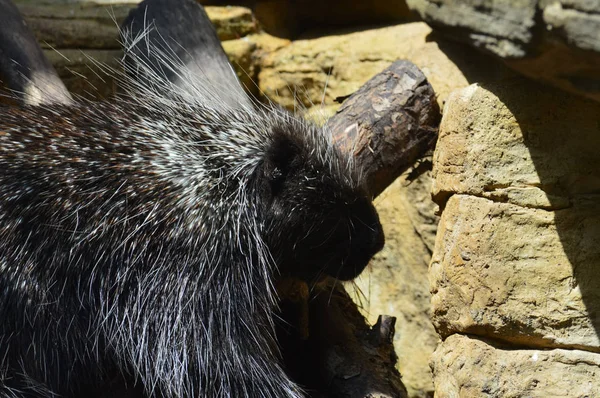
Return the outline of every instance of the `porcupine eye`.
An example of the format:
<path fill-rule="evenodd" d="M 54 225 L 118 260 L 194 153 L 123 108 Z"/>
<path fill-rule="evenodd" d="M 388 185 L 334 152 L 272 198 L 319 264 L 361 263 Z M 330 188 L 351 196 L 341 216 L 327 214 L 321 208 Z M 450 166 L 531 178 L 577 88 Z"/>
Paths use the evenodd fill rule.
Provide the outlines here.
<path fill-rule="evenodd" d="M 288 178 L 293 166 L 297 161 L 299 150 L 293 142 L 284 138 L 278 138 L 271 145 L 267 153 L 263 170 L 268 186 L 268 194 L 270 197 L 269 203 L 283 191 L 285 183 Z"/>

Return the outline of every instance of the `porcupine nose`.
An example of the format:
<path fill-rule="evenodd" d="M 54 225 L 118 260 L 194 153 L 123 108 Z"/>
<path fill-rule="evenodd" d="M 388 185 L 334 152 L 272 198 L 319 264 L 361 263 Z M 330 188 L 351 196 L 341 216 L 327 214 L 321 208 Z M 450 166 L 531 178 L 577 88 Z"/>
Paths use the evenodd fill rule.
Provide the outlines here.
<path fill-rule="evenodd" d="M 342 268 L 338 274 L 338 279 L 345 280 L 351 280 L 360 274 L 368 264 L 372 257 L 383 248 L 385 240 L 383 230 L 377 212 L 370 202 L 366 201 L 355 205 L 361 208 L 355 213 L 359 216 L 352 222 L 352 234 L 350 250 Z"/>
<path fill-rule="evenodd" d="M 385 238 L 383 230 L 377 215 L 377 222 L 372 224 L 370 228 L 372 232 L 371 237 L 371 243 L 370 247 L 372 248 L 371 253 L 371 257 L 377 253 L 382 250 L 385 243 Z"/>

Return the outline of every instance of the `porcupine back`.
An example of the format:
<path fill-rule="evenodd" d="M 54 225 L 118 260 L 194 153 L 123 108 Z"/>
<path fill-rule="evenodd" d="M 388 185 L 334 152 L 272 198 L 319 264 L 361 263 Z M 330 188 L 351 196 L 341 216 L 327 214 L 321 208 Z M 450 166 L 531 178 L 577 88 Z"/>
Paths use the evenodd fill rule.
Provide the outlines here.
<path fill-rule="evenodd" d="M 276 108 L 244 105 L 237 108 L 219 102 L 218 86 L 186 88 L 184 92 L 167 83 L 146 86 L 130 81 L 128 96 L 111 103 L 80 102 L 71 106 L 0 108 L 0 317 L 1 396 L 77 396 L 80 391 L 98 386 L 117 369 L 124 377 L 142 385 L 146 394 L 170 397 L 300 397 L 302 391 L 282 371 L 273 332 L 273 312 L 277 304 L 272 282 L 282 273 L 310 279 L 323 272 L 347 280 L 357 275 L 383 243 L 380 224 L 353 163 L 333 147 L 326 133 Z M 190 103 L 190 90 L 198 92 Z"/>

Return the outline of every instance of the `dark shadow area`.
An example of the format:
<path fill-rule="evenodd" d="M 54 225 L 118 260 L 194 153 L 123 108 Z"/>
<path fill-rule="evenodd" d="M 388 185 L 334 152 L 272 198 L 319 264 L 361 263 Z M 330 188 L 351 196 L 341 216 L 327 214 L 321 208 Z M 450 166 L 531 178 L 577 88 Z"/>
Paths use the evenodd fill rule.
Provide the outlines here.
<path fill-rule="evenodd" d="M 282 38 L 295 39 L 306 31 L 320 28 L 333 29 L 363 25 L 394 24 L 411 21 L 416 21 L 417 17 L 410 11 L 405 3 L 386 0 L 357 1 L 337 0 L 234 0 L 199 0 L 202 5 L 237 5 L 249 8 L 253 11 L 256 18 L 268 33 Z"/>

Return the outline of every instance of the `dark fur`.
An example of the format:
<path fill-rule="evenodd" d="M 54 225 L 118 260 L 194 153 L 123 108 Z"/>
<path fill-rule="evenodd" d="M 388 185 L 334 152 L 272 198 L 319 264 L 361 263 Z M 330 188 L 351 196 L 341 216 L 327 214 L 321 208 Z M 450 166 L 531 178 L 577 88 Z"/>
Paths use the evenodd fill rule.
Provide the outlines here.
<path fill-rule="evenodd" d="M 277 304 L 272 282 L 283 273 L 311 279 L 323 272 L 346 280 L 355 277 L 384 242 L 376 212 L 361 185 L 354 164 L 334 149 L 321 131 L 277 110 L 218 110 L 178 101 L 176 97 L 154 104 L 146 92 L 137 99 L 108 104 L 81 103 L 75 105 L 17 109 L 0 108 L 0 397 L 80 396 L 117 375 L 142 387 L 146 396 L 185 397 L 300 397 L 303 393 L 285 374 L 281 366 L 273 331 L 273 315 Z"/>

